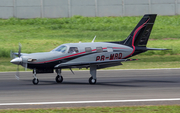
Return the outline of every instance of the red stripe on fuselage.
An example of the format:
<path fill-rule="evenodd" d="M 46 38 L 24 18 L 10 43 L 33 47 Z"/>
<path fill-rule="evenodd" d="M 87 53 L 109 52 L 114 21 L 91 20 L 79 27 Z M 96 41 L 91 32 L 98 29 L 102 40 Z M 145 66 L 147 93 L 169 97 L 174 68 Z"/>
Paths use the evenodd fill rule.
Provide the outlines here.
<path fill-rule="evenodd" d="M 71 57 L 79 55 L 86 53 L 87 52 L 80 52 L 82 53 L 78 53 L 66 56 L 59 58 L 51 60 L 40 62 L 36 62 L 39 63 L 45 63 L 54 61 L 67 58 L 70 57 Z"/>
<path fill-rule="evenodd" d="M 41 62 L 37 62 L 34 64 L 46 63 L 56 61 L 58 60 L 67 58 L 80 55 L 86 53 L 85 51 L 83 52 L 82 52 L 70 55 L 59 58 L 51 60 Z M 96 49 L 94 49 L 91 51 L 96 51 Z M 102 49 L 106 49 L 108 48 L 104 48 Z"/>
<path fill-rule="evenodd" d="M 83 52 L 82 52 L 70 55 L 62 57 L 55 59 L 50 60 L 41 62 L 37 62 L 33 64 L 35 64 L 46 63 L 55 61 L 67 58 L 80 55 L 86 53 L 85 51 Z M 115 47 L 112 48 L 115 49 L 126 49 L 128 48 Z M 103 49 L 103 50 L 108 48 L 106 47 L 104 48 Z M 96 49 L 91 50 L 94 51 L 96 51 Z"/>

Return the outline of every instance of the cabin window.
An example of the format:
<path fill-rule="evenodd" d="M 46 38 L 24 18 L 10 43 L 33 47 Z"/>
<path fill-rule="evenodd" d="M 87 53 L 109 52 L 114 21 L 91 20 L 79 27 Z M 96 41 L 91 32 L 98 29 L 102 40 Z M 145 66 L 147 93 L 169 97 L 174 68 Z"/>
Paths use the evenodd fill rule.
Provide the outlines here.
<path fill-rule="evenodd" d="M 92 52 L 92 51 L 91 47 L 86 47 L 85 50 L 87 52 Z"/>
<path fill-rule="evenodd" d="M 68 53 L 74 53 L 72 54 L 77 53 L 79 52 L 77 47 L 70 47 Z"/>
<path fill-rule="evenodd" d="M 113 48 L 111 47 L 107 47 L 107 52 L 113 52 Z"/>
<path fill-rule="evenodd" d="M 96 52 L 103 52 L 103 48 L 101 47 L 96 47 Z"/>

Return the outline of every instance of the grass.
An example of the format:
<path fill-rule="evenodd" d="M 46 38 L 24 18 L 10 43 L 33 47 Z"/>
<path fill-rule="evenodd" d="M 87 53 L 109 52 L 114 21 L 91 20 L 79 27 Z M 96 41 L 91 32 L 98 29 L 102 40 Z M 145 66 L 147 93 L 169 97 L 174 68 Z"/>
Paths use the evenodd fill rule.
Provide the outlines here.
<path fill-rule="evenodd" d="M 32 112 L 41 113 L 122 113 L 120 112 L 125 113 L 179 113 L 180 111 L 180 106 L 178 105 L 173 105 L 169 106 L 171 105 L 165 106 L 165 105 L 163 106 L 141 106 L 125 107 L 93 107 L 77 108 L 67 108 L 57 109 L 59 108 L 53 109 L 34 109 L 22 110 L 24 109 L 20 110 L 0 110 L 1 113 L 34 113 Z"/>
<path fill-rule="evenodd" d="M 78 43 L 79 41 L 84 42 L 91 42 L 95 35 L 97 36 L 95 42 L 99 42 L 120 41 L 124 40 L 130 33 L 134 28 L 142 17 L 143 16 L 135 17 L 89 17 L 76 16 L 69 18 L 64 18 L 50 19 L 46 18 L 26 19 L 19 19 L 15 18 L 5 19 L 0 19 L 0 71 L 16 71 L 16 66 L 9 63 L 10 59 L 10 50 L 17 52 L 18 50 L 18 43 L 20 42 L 22 45 L 22 53 L 26 53 L 43 52 L 50 51 L 60 45 L 64 43 Z M 157 16 L 157 18 L 150 37 L 147 47 L 156 48 L 167 48 L 173 50 L 163 51 L 149 51 L 142 54 L 138 56 L 142 60 L 133 62 L 128 62 L 124 63 L 123 62 L 124 66 L 116 67 L 114 68 L 122 69 L 127 68 L 125 69 L 138 68 L 153 68 L 164 67 L 162 68 L 171 67 L 180 67 L 178 63 L 179 58 L 180 54 L 180 31 L 179 33 L 180 25 L 180 15 L 176 15 L 174 16 Z M 165 55 L 165 59 L 160 63 L 159 62 L 163 55 Z M 176 61 L 169 62 L 169 59 L 173 59 L 176 58 Z M 132 67 L 137 64 L 135 63 L 138 62 L 139 67 Z M 149 62 L 143 61 L 147 58 Z M 155 59 L 158 61 L 151 61 Z M 146 66 L 140 66 L 144 64 Z M 23 68 L 20 70 L 24 70 Z"/>
<path fill-rule="evenodd" d="M 11 18 L 6 20 L 0 19 L 0 57 L 9 57 L 9 51 L 12 49 L 17 52 L 18 48 L 18 44 L 19 42 L 23 45 L 22 52 L 28 53 L 39 52 L 49 51 L 61 44 L 66 43 L 76 43 L 80 41 L 83 42 L 91 42 L 94 36 L 97 35 L 96 42 L 107 41 L 120 41 L 125 39 L 131 32 L 142 17 L 91 17 L 73 16 L 75 17 L 67 18 L 49 19 L 45 18 L 39 19 L 41 18 L 31 19 L 23 19 Z M 149 47 L 162 47 L 173 48 L 174 52 L 169 54 L 180 54 L 179 46 L 180 32 L 179 33 L 180 25 L 180 15 L 174 16 L 158 16 L 154 26 L 150 38 L 151 40 L 148 44 Z M 150 55 L 151 53 L 147 54 Z"/>

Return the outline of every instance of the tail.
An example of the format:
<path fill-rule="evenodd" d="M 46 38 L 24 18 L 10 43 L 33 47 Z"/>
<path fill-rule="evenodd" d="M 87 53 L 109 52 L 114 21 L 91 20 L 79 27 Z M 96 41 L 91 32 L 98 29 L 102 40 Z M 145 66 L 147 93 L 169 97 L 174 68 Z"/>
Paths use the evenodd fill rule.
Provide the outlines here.
<path fill-rule="evenodd" d="M 131 33 L 124 41 L 118 42 L 121 44 L 123 44 L 129 46 L 133 48 L 133 52 L 128 56 L 127 57 L 127 58 L 135 55 L 139 54 L 148 50 L 168 50 L 170 49 L 165 49 L 151 48 L 147 48 L 146 46 L 152 29 L 156 18 L 157 14 L 147 14 L 143 16 L 143 17 Z"/>
<path fill-rule="evenodd" d="M 150 34 L 156 18 L 157 14 L 147 14 L 143 16 L 143 17 L 131 33 L 127 38 L 128 39 L 126 39 L 122 42 L 121 43 L 125 44 L 123 45 L 132 46 L 134 49 L 134 46 L 142 47 L 146 47 Z"/>

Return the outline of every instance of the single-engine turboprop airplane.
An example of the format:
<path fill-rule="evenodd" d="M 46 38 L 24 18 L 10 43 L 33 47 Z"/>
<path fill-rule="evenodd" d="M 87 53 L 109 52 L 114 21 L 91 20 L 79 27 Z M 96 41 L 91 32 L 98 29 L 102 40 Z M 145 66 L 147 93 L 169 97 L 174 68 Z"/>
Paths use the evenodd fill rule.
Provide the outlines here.
<path fill-rule="evenodd" d="M 57 83 L 59 83 L 63 82 L 63 78 L 61 74 L 61 69 L 69 68 L 72 72 L 71 68 L 90 68 L 90 72 L 91 76 L 89 79 L 89 83 L 91 84 L 95 84 L 97 79 L 96 78 L 96 70 L 108 67 L 122 65 L 121 61 L 122 62 L 135 60 L 137 59 L 128 59 L 128 58 L 133 56 L 147 51 L 148 50 L 167 50 L 165 49 L 148 48 L 146 47 L 156 16 L 156 14 L 147 14 L 143 16 L 143 17 L 131 33 L 124 41 L 110 42 L 94 42 L 95 37 L 91 43 L 73 43 L 63 44 L 61 45 L 49 52 L 37 53 L 27 54 L 21 53 L 21 46 L 19 46 L 19 52 L 17 53 L 11 53 L 13 57 L 15 55 L 19 56 L 15 58 L 10 61 L 10 62 L 17 65 L 21 65 L 26 68 L 33 69 L 33 74 L 34 78 L 32 81 L 34 85 L 38 85 L 39 81 L 36 75 L 36 74 L 43 73 L 52 73 L 56 71 L 57 75 L 55 79 Z"/>

